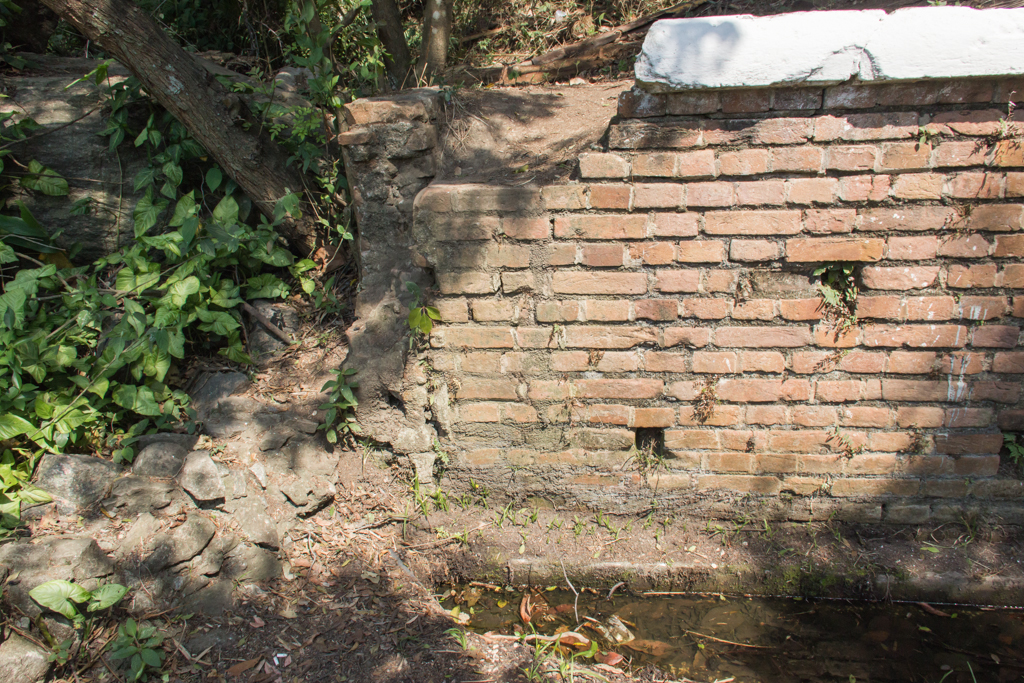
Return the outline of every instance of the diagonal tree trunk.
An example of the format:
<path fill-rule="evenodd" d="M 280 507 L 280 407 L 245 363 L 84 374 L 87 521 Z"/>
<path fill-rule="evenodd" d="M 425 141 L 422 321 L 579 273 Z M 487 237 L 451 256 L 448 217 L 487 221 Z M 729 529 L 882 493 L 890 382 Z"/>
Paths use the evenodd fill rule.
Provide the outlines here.
<path fill-rule="evenodd" d="M 239 101 L 174 42 L 145 12 L 127 0 L 40 0 L 119 61 L 139 79 L 148 94 L 177 118 L 253 201 L 262 213 L 272 217 L 275 202 L 289 192 L 302 192 L 304 188 L 302 175 L 285 163 L 287 156 L 268 136 L 246 131 L 235 124 L 230 108 Z M 316 229 L 311 220 L 290 222 L 282 226 L 282 231 L 296 251 L 312 253 L 319 247 Z"/>

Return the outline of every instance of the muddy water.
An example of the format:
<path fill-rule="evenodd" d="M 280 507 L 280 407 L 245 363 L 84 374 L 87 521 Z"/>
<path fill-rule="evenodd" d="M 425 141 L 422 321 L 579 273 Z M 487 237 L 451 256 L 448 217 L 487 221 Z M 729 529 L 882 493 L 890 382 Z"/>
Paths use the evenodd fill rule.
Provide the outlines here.
<path fill-rule="evenodd" d="M 702 682 L 864 682 L 974 683 L 1024 681 L 1024 612 L 935 605 L 937 614 L 917 604 L 856 603 L 712 596 L 645 596 L 614 595 L 611 600 L 583 592 L 574 612 L 574 593 L 559 590 L 530 592 L 463 586 L 448 589 L 442 604 L 468 620 L 467 627 L 479 632 L 513 633 L 524 629 L 522 616 L 524 595 L 529 595 L 530 624 L 542 635 L 573 630 L 600 642 L 603 649 L 623 654 L 625 667 L 653 664 L 675 675 Z M 635 638 L 627 643 L 614 643 L 615 616 Z"/>

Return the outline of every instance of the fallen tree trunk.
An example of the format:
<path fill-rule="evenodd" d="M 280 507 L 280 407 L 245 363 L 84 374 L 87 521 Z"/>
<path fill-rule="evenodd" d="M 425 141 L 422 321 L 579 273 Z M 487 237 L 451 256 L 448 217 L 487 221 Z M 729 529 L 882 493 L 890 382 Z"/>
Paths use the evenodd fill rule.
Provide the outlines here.
<path fill-rule="evenodd" d="M 298 171 L 286 165 L 286 154 L 267 135 L 243 130 L 230 109 L 237 106 L 238 98 L 228 91 L 176 43 L 142 10 L 127 0 L 40 0 L 100 46 L 138 77 L 147 93 L 180 121 L 266 216 L 272 217 L 275 203 L 289 192 L 304 192 L 303 180 Z M 313 222 L 307 219 L 285 223 L 280 229 L 295 251 L 311 254 L 319 247 L 318 234 Z"/>

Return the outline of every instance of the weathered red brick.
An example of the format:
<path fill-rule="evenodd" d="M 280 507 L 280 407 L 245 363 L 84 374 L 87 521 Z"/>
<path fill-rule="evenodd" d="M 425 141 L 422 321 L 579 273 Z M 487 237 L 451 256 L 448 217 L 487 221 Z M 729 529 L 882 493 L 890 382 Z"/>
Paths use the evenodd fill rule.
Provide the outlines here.
<path fill-rule="evenodd" d="M 639 379 L 581 379 L 574 382 L 577 397 L 589 399 L 611 398 L 618 399 L 644 399 L 657 398 L 663 393 L 664 384 L 661 380 Z"/>
<path fill-rule="evenodd" d="M 744 206 L 756 206 L 760 205 L 771 206 L 779 206 L 785 204 L 785 180 L 760 180 L 759 181 L 739 182 L 733 184 L 735 192 L 735 203 Z"/>
<path fill-rule="evenodd" d="M 839 497 L 860 497 L 893 496 L 903 497 L 916 495 L 920 487 L 920 479 L 848 479 L 835 480 L 831 488 L 831 495 Z"/>
<path fill-rule="evenodd" d="M 677 208 L 683 205 L 685 190 L 683 184 L 673 183 L 636 183 L 633 187 L 633 209 L 660 208 Z"/>
<path fill-rule="evenodd" d="M 721 175 L 729 176 L 740 175 L 754 175 L 768 172 L 769 162 L 769 151 L 761 149 L 748 149 L 732 152 L 719 152 L 719 171 Z"/>
<path fill-rule="evenodd" d="M 887 319 L 902 320 L 905 316 L 905 309 L 903 303 L 898 297 L 886 296 L 858 296 L 855 305 L 855 312 L 859 319 Z"/>
<path fill-rule="evenodd" d="M 942 408 L 934 407 L 922 407 L 900 406 L 897 410 L 896 420 L 899 427 L 933 428 L 942 427 L 944 420 L 944 412 Z"/>
<path fill-rule="evenodd" d="M 787 320 L 818 320 L 822 317 L 821 299 L 781 299 L 779 302 L 781 316 Z"/>
<path fill-rule="evenodd" d="M 657 330 L 645 327 L 632 327 L 617 325 L 611 326 L 574 325 L 565 327 L 566 346 L 570 348 L 590 348 L 619 349 L 630 348 L 647 343 L 653 343 L 657 341 Z"/>
<path fill-rule="evenodd" d="M 676 254 L 675 244 L 668 242 L 647 242 L 643 243 L 635 243 L 629 244 L 629 257 L 631 260 L 638 261 L 646 265 L 666 265 L 674 262 Z"/>
<path fill-rule="evenodd" d="M 997 373 L 1024 374 L 1024 352 L 999 352 L 995 354 L 992 367 L 992 371 Z"/>
<path fill-rule="evenodd" d="M 688 371 L 687 367 L 687 358 L 686 354 L 667 352 L 651 351 L 645 354 L 644 361 L 644 368 L 649 372 L 664 372 L 683 373 Z"/>
<path fill-rule="evenodd" d="M 906 138 L 914 137 L 918 130 L 918 115 L 912 112 L 903 112 L 899 113 L 873 114 L 851 114 L 839 116 L 825 116 L 815 119 L 814 140 L 819 141 L 830 141 L 834 140 L 859 141 Z"/>
<path fill-rule="evenodd" d="M 998 271 L 998 267 L 993 264 L 966 266 L 955 264 L 949 266 L 947 277 L 947 287 L 959 289 L 978 288 L 990 288 L 995 286 Z"/>
<path fill-rule="evenodd" d="M 496 380 L 476 379 L 471 382 L 463 382 L 456 393 L 456 399 L 461 400 L 497 399 L 502 400 L 515 400 L 517 396 L 517 384 L 509 380 Z"/>
<path fill-rule="evenodd" d="M 586 186 L 580 185 L 563 185 L 561 186 L 546 186 L 541 188 L 541 197 L 544 208 L 548 210 L 579 210 L 587 208 L 586 193 Z"/>
<path fill-rule="evenodd" d="M 840 179 L 838 191 L 839 197 L 845 201 L 881 201 L 888 197 L 891 189 L 891 177 L 887 175 L 875 175 L 873 176 L 849 176 Z"/>
<path fill-rule="evenodd" d="M 906 300 L 907 320 L 938 321 L 950 320 L 955 317 L 957 312 L 957 306 L 953 297 L 943 296 L 939 297 L 911 297 Z"/>
<path fill-rule="evenodd" d="M 932 150 L 930 144 L 922 144 L 915 142 L 902 142 L 898 143 L 884 143 L 881 148 L 880 171 L 924 170 L 928 168 Z"/>
<path fill-rule="evenodd" d="M 834 201 L 838 188 L 838 180 L 833 178 L 799 178 L 786 181 L 788 199 L 791 203 L 804 205 L 817 204 L 829 204 Z"/>
<path fill-rule="evenodd" d="M 490 322 L 511 321 L 515 313 L 516 306 L 514 301 L 506 299 L 498 300 L 485 299 L 481 300 L 474 300 L 472 304 L 473 320 L 481 322 Z"/>
<path fill-rule="evenodd" d="M 578 215 L 574 216 L 558 216 L 555 220 L 555 238 L 578 238 L 592 240 L 638 239 L 646 238 L 646 216 L 595 215 Z"/>
<path fill-rule="evenodd" d="M 822 148 L 810 146 L 780 148 L 771 150 L 771 167 L 773 172 L 797 172 L 816 173 L 821 170 L 824 154 Z"/>
<path fill-rule="evenodd" d="M 781 373 L 785 371 L 786 364 L 784 356 L 778 352 L 762 352 L 746 351 L 741 354 L 741 364 L 743 372 L 758 372 Z"/>
<path fill-rule="evenodd" d="M 622 267 L 624 263 L 624 255 L 625 253 L 623 245 L 619 243 L 611 244 L 592 244 L 584 245 L 581 250 L 581 260 L 582 264 L 592 267 Z"/>
<path fill-rule="evenodd" d="M 974 329 L 972 334 L 971 345 L 977 347 L 1013 348 L 1017 346 L 1020 333 L 1020 328 L 1015 326 L 985 325 Z"/>
<path fill-rule="evenodd" d="M 710 292 L 735 292 L 738 281 L 739 271 L 733 270 L 712 269 L 707 271 L 705 291 Z"/>
<path fill-rule="evenodd" d="M 682 116 L 717 112 L 721 106 L 720 94 L 715 91 L 702 91 L 700 92 L 688 92 L 668 93 L 667 113 L 674 116 Z"/>
<path fill-rule="evenodd" d="M 863 268 L 861 275 L 863 284 L 867 289 L 888 290 L 901 290 L 922 289 L 932 286 L 938 277 L 939 266 L 891 267 L 882 267 L 872 266 Z"/>
<path fill-rule="evenodd" d="M 752 139 L 753 144 L 780 145 L 795 145 L 807 142 L 812 135 L 813 120 L 808 118 L 791 118 L 777 117 L 760 120 L 755 124 Z"/>
<path fill-rule="evenodd" d="M 948 141 L 940 144 L 936 147 L 933 159 L 934 167 L 957 167 L 985 165 L 988 149 L 987 145 L 974 141 Z"/>
<path fill-rule="evenodd" d="M 740 372 L 740 368 L 738 356 L 735 352 L 694 352 L 692 360 L 692 371 L 696 373 L 728 374 Z"/>
<path fill-rule="evenodd" d="M 878 148 L 872 145 L 854 145 L 850 146 L 835 146 L 828 148 L 827 163 L 826 167 L 830 170 L 849 171 L 871 171 L 875 169 L 878 156 Z"/>
<path fill-rule="evenodd" d="M 946 183 L 945 194 L 951 197 L 969 199 L 993 199 L 1002 196 L 1002 189 L 1003 179 L 1002 174 L 984 173 L 958 173 L 949 178 Z"/>
<path fill-rule="evenodd" d="M 972 399 L 980 401 L 988 400 L 995 402 L 1012 404 L 1017 402 L 1020 398 L 1021 388 L 1020 382 L 1007 382 L 997 381 L 991 382 L 981 381 L 973 382 L 972 389 Z"/>
<path fill-rule="evenodd" d="M 741 210 L 743 211 L 710 212 L 705 215 L 705 232 L 714 235 L 775 235 L 796 234 L 801 231 L 800 211 L 785 211 L 777 210 L 755 211 Z"/>
<path fill-rule="evenodd" d="M 716 388 L 718 398 L 724 401 L 738 403 L 768 403 L 778 401 L 782 396 L 782 381 L 773 379 L 721 379 Z"/>
<path fill-rule="evenodd" d="M 983 204 L 975 206 L 966 218 L 967 228 L 977 231 L 1010 232 L 1021 230 L 1022 225 L 1022 211 L 1024 211 L 1024 205 L 1018 204 Z"/>
<path fill-rule="evenodd" d="M 877 261 L 883 257 L 885 246 L 885 240 L 874 238 L 806 239 L 799 238 L 786 240 L 786 260 L 792 262 Z"/>
<path fill-rule="evenodd" d="M 659 321 L 664 321 L 675 320 L 678 316 L 678 302 L 674 299 L 655 299 L 651 300 L 638 300 L 634 302 L 635 317 L 638 319 L 645 319 Z"/>
<path fill-rule="evenodd" d="M 613 209 L 628 210 L 632 208 L 632 186 L 625 184 L 595 184 L 590 186 L 590 207 L 596 209 Z"/>
<path fill-rule="evenodd" d="M 678 243 L 677 261 L 689 263 L 718 263 L 725 259 L 726 250 L 724 242 L 717 240 L 689 240 Z"/>
<path fill-rule="evenodd" d="M 996 284 L 1002 287 L 1016 289 L 1024 289 L 1024 264 L 1014 264 L 1003 267 L 999 272 L 996 279 Z"/>
<path fill-rule="evenodd" d="M 551 234 L 551 221 L 547 216 L 535 217 L 525 217 L 505 216 L 501 222 L 501 232 L 507 237 L 518 240 L 540 240 L 549 238 Z"/>
<path fill-rule="evenodd" d="M 686 299 L 682 301 L 684 313 L 684 317 L 694 317 L 707 320 L 716 320 L 725 318 L 729 316 L 734 302 L 728 300 L 716 298 L 701 298 L 699 299 Z"/>
<path fill-rule="evenodd" d="M 544 302 L 538 302 L 536 308 L 536 317 L 538 322 L 554 322 L 575 321 L 581 319 L 581 309 L 578 301 L 546 301 Z"/>
<path fill-rule="evenodd" d="M 686 186 L 685 205 L 689 207 L 728 207 L 736 204 L 736 196 L 733 183 L 717 181 L 715 182 L 691 183 Z"/>
<path fill-rule="evenodd" d="M 821 108 L 823 93 L 822 88 L 780 88 L 774 90 L 772 108 L 776 110 L 816 110 Z"/>
<path fill-rule="evenodd" d="M 852 232 L 856 222 L 857 215 L 855 209 L 809 209 L 804 212 L 804 223 L 805 231 L 814 234 L 839 234 Z"/>
<path fill-rule="evenodd" d="M 590 321 L 624 321 L 629 320 L 630 300 L 588 300 L 584 302 L 585 320 Z"/>
<path fill-rule="evenodd" d="M 604 153 L 584 153 L 579 156 L 580 171 L 582 178 L 624 178 L 630 175 L 630 163 L 620 155 Z"/>
<path fill-rule="evenodd" d="M 864 329 L 863 344 L 870 347 L 896 347 L 905 346 L 913 348 L 962 348 L 967 344 L 968 330 L 965 326 L 951 325 L 903 325 L 897 326 L 875 325 L 867 325 Z"/>
<path fill-rule="evenodd" d="M 706 346 L 710 341 L 710 332 L 707 328 L 699 327 L 669 327 L 664 329 L 663 334 L 663 346 L 669 348 L 682 345 L 683 346 L 700 348 Z"/>
<path fill-rule="evenodd" d="M 864 400 L 866 391 L 865 383 L 858 380 L 844 380 L 832 381 L 818 380 L 815 385 L 815 397 L 817 401 L 827 403 L 840 403 Z"/>
<path fill-rule="evenodd" d="M 634 372 L 640 370 L 640 355 L 635 351 L 623 352 L 609 351 L 603 353 L 597 362 L 596 367 L 598 371 L 603 372 L 619 373 L 626 372 Z"/>
<path fill-rule="evenodd" d="M 675 424 L 675 410 L 671 408 L 636 408 L 630 426 L 633 428 L 661 428 L 670 427 Z"/>
<path fill-rule="evenodd" d="M 691 213 L 658 213 L 653 215 L 653 237 L 689 237 L 698 235 L 700 214 L 689 212 Z"/>
<path fill-rule="evenodd" d="M 779 347 L 787 347 L 792 348 L 809 345 L 811 338 L 810 332 L 807 327 L 723 327 L 715 330 L 715 338 L 716 344 L 722 347 L 762 347 L 766 348 Z"/>
<path fill-rule="evenodd" d="M 961 317 L 971 320 L 990 320 L 1004 316 L 1008 310 L 1008 301 L 1006 297 L 966 296 L 960 299 L 960 305 Z"/>
<path fill-rule="evenodd" d="M 692 152 L 678 153 L 656 153 L 640 154 L 635 156 L 632 163 L 633 176 L 640 177 L 706 178 L 715 177 L 715 156 L 713 150 L 701 150 Z"/>
<path fill-rule="evenodd" d="M 771 321 L 775 316 L 775 308 L 774 301 L 769 299 L 757 299 L 753 300 L 746 300 L 737 302 L 733 307 L 732 318 L 736 320 L 756 320 Z"/>
<path fill-rule="evenodd" d="M 768 261 L 778 259 L 781 254 L 781 249 L 779 243 L 762 240 L 744 240 L 732 239 L 730 246 L 730 260 L 747 262 Z"/>
<path fill-rule="evenodd" d="M 825 406 L 794 406 L 791 410 L 791 423 L 797 425 L 807 427 L 821 427 L 835 424 L 837 420 L 837 409 Z"/>
<path fill-rule="evenodd" d="M 863 231 L 913 231 L 920 232 L 941 230 L 949 221 L 956 219 L 956 214 L 952 208 L 936 206 L 903 206 L 866 209 L 860 211 L 857 229 Z"/>
<path fill-rule="evenodd" d="M 743 113 L 768 111 L 770 107 L 771 91 L 767 89 L 749 89 L 743 90 L 725 91 L 721 93 L 722 112 L 727 113 Z"/>
<path fill-rule="evenodd" d="M 634 87 L 619 94 L 617 105 L 618 115 L 624 118 L 638 118 L 664 116 L 667 110 L 667 97 L 662 94 L 653 94 L 639 88 Z"/>
<path fill-rule="evenodd" d="M 888 248 L 887 259 L 892 260 L 926 260 L 936 258 L 938 246 L 938 238 L 934 236 L 916 236 L 914 237 L 889 237 L 888 242 Z"/>
<path fill-rule="evenodd" d="M 946 409 L 943 426 L 953 428 L 988 427 L 994 423 L 995 414 L 992 408 L 975 408 L 957 407 L 950 409 Z M 1001 438 L 994 450 L 978 450 L 972 452 L 997 452 L 1002 446 Z M 936 439 L 937 452 L 944 453 L 950 452 L 938 448 L 940 440 Z M 948 446 L 948 441 L 944 443 Z"/>
<path fill-rule="evenodd" d="M 479 272 L 466 272 L 442 273 L 438 275 L 438 286 L 442 294 L 483 294 L 497 291 L 498 282 L 495 276 L 489 273 Z"/>
<path fill-rule="evenodd" d="M 897 176 L 892 188 L 892 196 L 898 199 L 916 200 L 941 199 L 943 195 L 943 188 L 946 179 L 944 175 L 933 173 L 906 173 Z"/>
<path fill-rule="evenodd" d="M 700 270 L 668 270 L 660 269 L 656 271 L 656 278 L 655 289 L 664 292 L 694 292 L 698 291 L 700 284 Z"/>

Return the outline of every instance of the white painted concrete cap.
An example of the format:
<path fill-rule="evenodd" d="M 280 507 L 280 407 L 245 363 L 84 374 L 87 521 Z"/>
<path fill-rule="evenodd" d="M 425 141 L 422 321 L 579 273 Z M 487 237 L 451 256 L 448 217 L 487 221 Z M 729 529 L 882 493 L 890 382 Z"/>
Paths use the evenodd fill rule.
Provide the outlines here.
<path fill-rule="evenodd" d="M 804 12 L 761 17 L 743 15 L 657 21 L 649 30 L 635 68 L 637 83 L 651 92 L 720 88 L 762 87 L 780 85 L 831 85 L 854 79 L 865 81 L 897 81 L 1014 75 L 1024 74 L 1024 9 L 975 9 L 967 7 L 915 7 L 888 14 L 880 10 L 856 11 Z"/>

